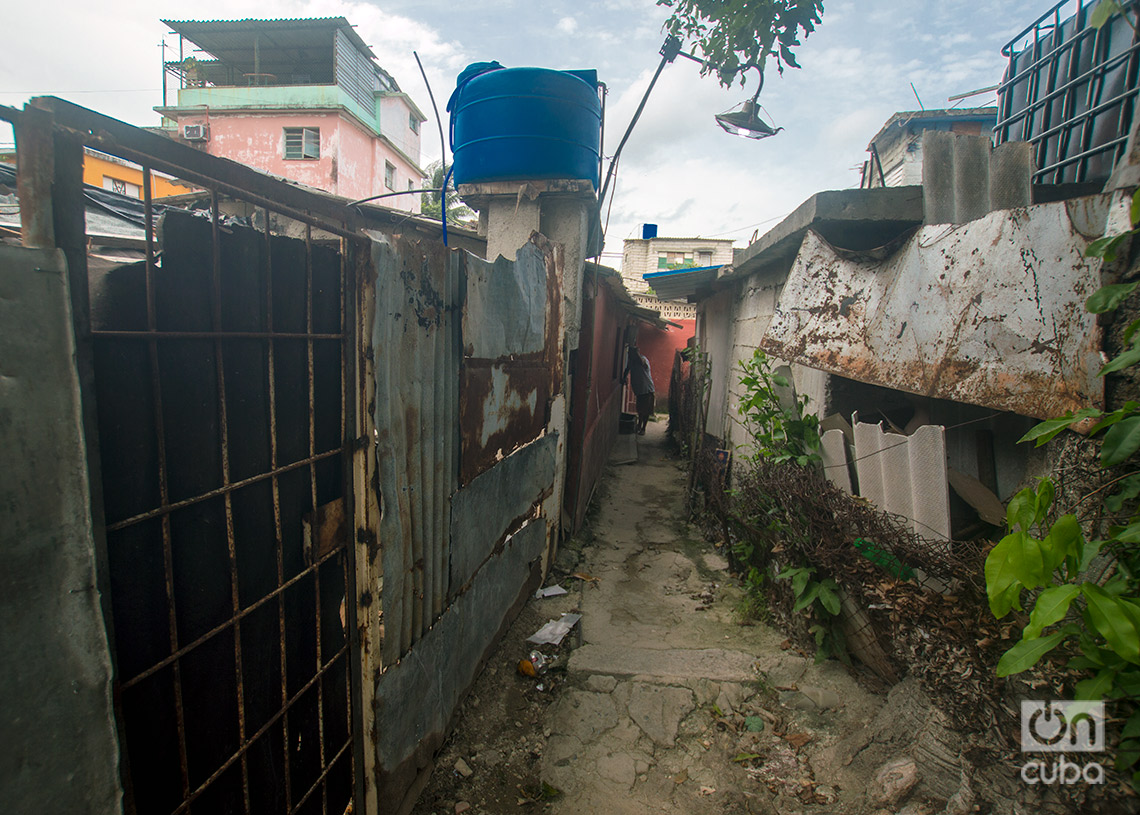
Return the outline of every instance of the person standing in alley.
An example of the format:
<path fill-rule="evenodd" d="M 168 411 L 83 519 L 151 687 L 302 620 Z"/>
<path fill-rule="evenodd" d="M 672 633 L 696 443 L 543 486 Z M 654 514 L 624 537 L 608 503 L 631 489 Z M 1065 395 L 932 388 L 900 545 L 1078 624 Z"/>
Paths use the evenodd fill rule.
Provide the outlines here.
<path fill-rule="evenodd" d="M 639 350 L 637 344 L 631 344 L 628 350 L 628 360 L 623 382 L 627 376 L 636 397 L 637 425 L 637 431 L 638 435 L 644 435 L 649 418 L 653 412 L 655 403 L 655 393 L 649 361 Z"/>

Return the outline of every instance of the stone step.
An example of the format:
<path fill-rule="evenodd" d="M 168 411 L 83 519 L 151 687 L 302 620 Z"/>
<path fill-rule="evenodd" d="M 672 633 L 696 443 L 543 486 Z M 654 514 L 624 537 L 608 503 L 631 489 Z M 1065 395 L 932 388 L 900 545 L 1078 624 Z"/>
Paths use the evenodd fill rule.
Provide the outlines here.
<path fill-rule="evenodd" d="M 747 682 L 757 678 L 756 657 L 743 652 L 721 649 L 658 649 L 621 647 L 587 644 L 573 651 L 568 664 L 568 671 L 575 672 L 647 679 L 708 679 L 716 681 Z"/>

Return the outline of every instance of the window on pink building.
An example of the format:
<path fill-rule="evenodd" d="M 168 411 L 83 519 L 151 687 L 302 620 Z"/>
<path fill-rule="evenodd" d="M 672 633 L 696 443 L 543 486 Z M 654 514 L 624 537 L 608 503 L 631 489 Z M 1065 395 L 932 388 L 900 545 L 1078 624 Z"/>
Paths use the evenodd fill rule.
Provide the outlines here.
<path fill-rule="evenodd" d="M 385 161 L 385 175 L 384 173 L 385 186 L 389 189 L 394 191 L 396 188 L 396 169 L 392 163 Z"/>
<path fill-rule="evenodd" d="M 284 159 L 318 159 L 320 155 L 320 128 L 299 127 L 301 128 L 284 128 Z"/>

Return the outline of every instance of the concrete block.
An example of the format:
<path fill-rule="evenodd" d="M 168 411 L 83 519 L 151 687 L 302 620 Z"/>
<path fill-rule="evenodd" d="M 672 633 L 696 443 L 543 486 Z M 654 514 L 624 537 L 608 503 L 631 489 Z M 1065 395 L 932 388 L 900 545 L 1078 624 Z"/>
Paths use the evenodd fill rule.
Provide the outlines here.
<path fill-rule="evenodd" d="M 924 219 L 924 224 L 935 224 L 952 223 L 955 217 L 954 194 L 955 183 L 954 166 L 953 135 L 947 132 L 927 130 L 922 134 Z"/>
<path fill-rule="evenodd" d="M 1033 151 L 1029 142 L 1021 141 L 1013 141 L 997 146 L 992 152 L 990 160 L 990 209 L 1009 209 L 1029 206 L 1032 202 L 1032 177 L 1034 169 Z"/>
<path fill-rule="evenodd" d="M 954 186 L 954 223 L 965 223 L 985 216 L 989 211 L 989 161 L 991 146 L 989 137 L 959 135 L 952 135 Z"/>

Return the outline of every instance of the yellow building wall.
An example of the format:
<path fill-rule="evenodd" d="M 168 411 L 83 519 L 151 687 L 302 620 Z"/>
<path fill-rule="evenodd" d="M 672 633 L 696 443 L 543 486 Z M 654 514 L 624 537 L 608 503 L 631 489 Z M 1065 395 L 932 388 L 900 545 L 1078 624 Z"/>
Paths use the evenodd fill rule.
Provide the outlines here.
<path fill-rule="evenodd" d="M 105 177 L 124 182 L 129 185 L 124 193 L 141 199 L 142 195 L 143 174 L 141 169 L 113 162 L 96 155 L 84 154 L 84 183 L 101 188 L 106 188 L 104 182 Z M 152 174 L 152 195 L 154 199 L 193 192 L 196 188 L 184 182 L 177 182 L 156 174 Z"/>

